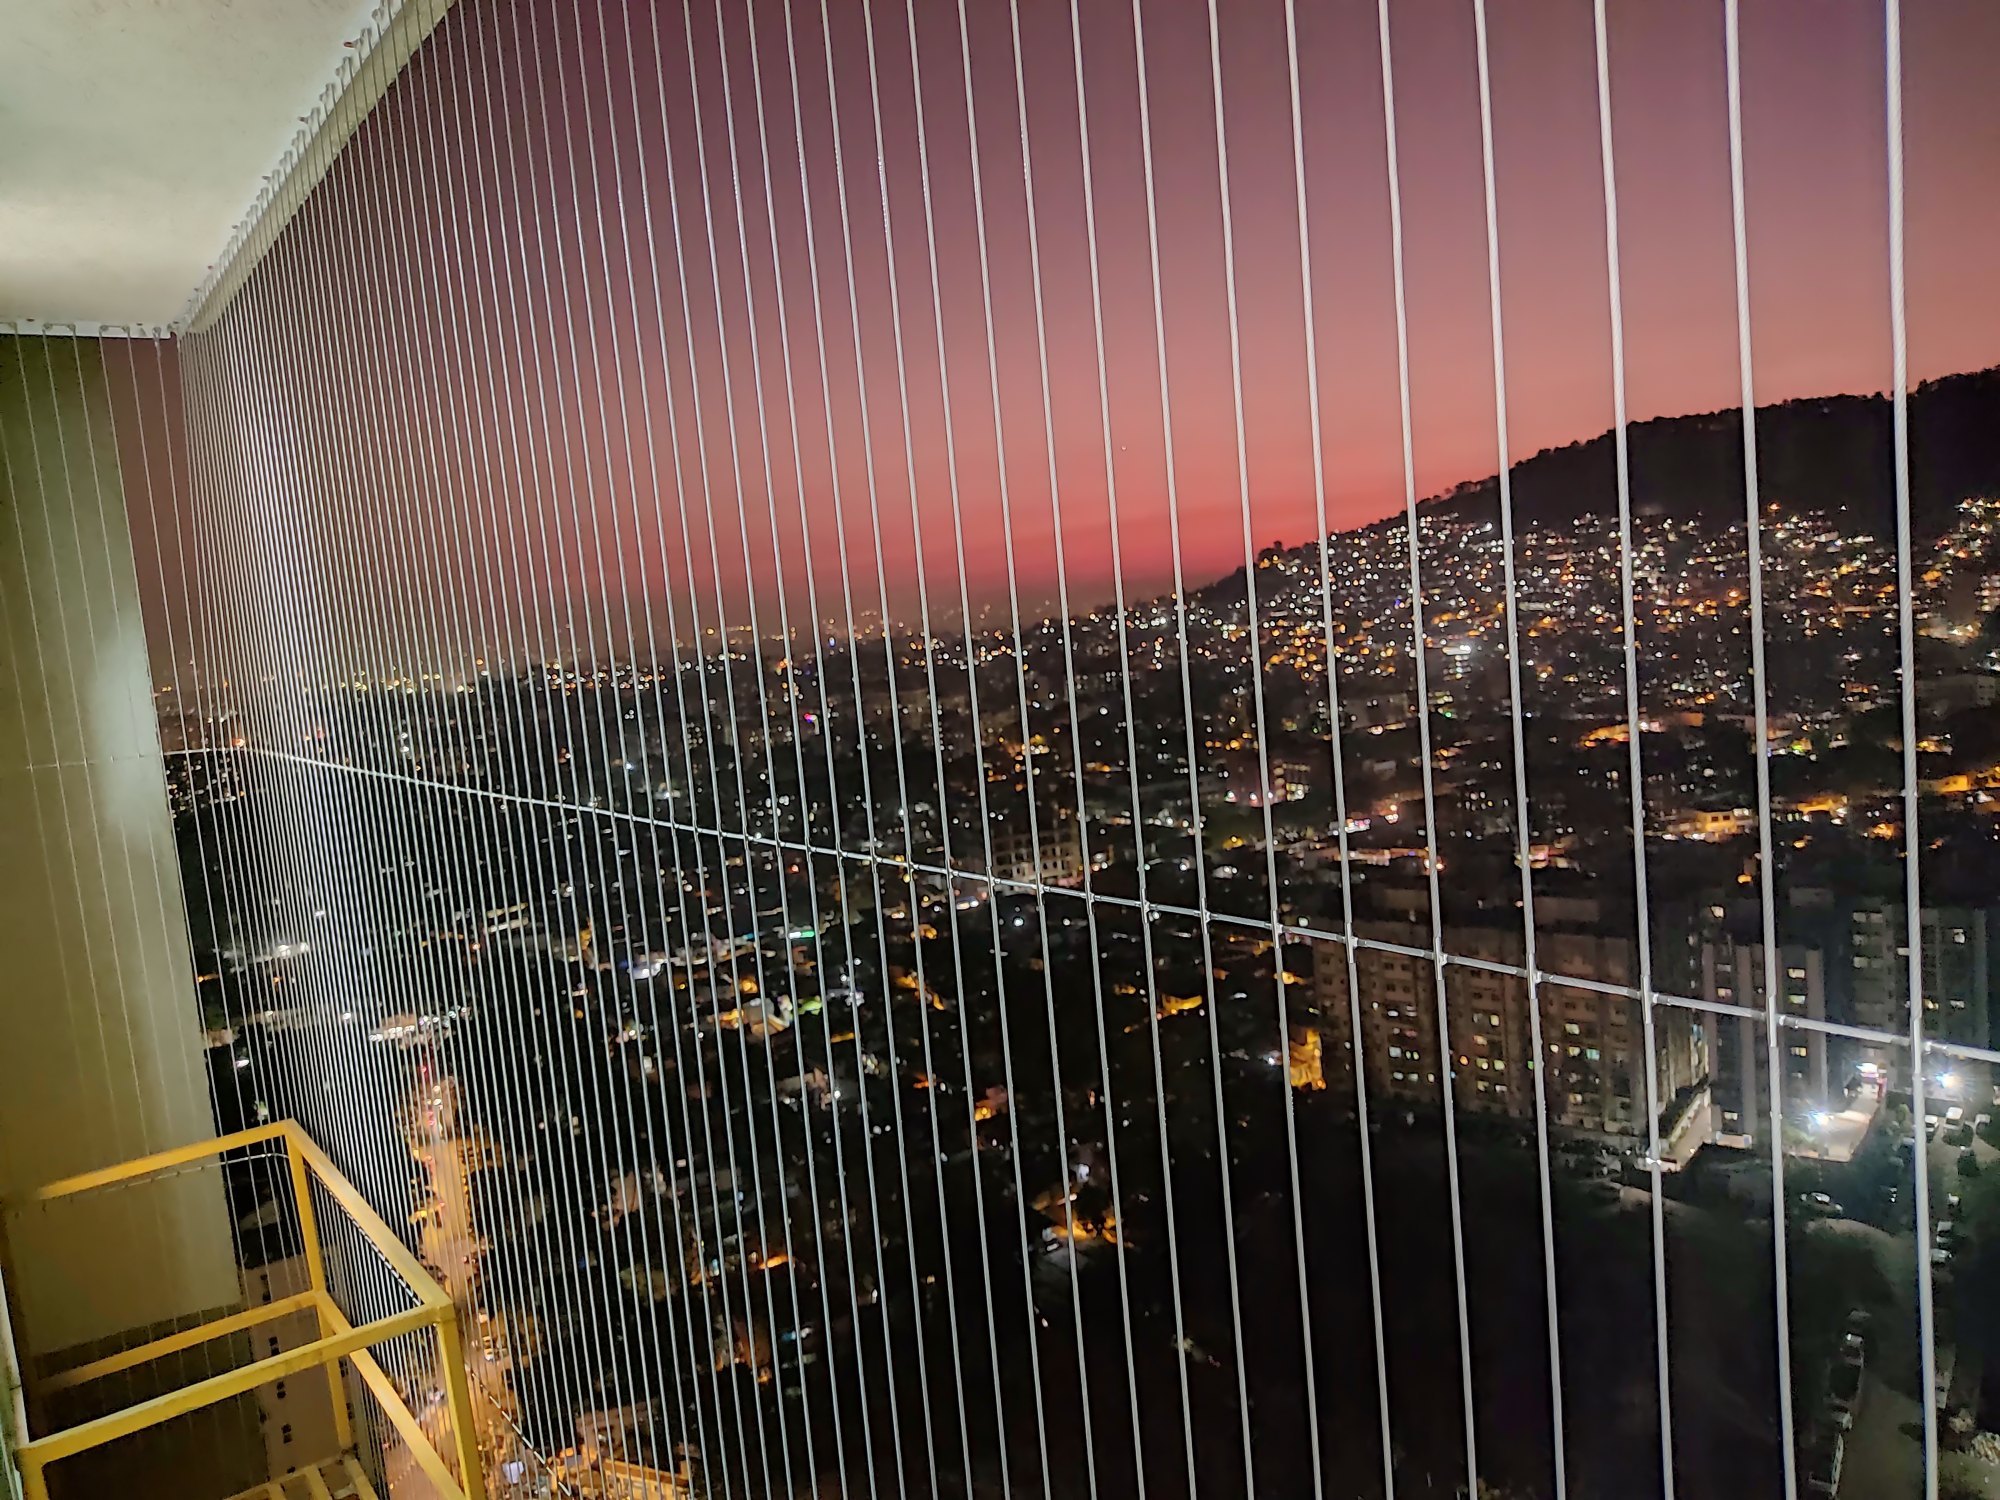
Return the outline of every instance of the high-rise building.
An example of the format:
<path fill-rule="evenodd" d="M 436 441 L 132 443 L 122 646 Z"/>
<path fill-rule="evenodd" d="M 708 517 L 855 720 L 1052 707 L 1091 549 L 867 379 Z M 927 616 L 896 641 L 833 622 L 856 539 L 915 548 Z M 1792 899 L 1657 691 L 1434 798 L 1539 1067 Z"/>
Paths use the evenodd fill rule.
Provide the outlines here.
<path fill-rule="evenodd" d="M 1567 1131 L 1629 1142 L 1646 1138 L 1646 1053 L 1638 1001 L 1618 992 L 1636 977 L 1631 942 L 1582 933 L 1548 933 L 1541 936 L 1539 999 L 1549 1121 Z M 1459 1109 L 1532 1122 L 1536 1106 L 1534 1046 L 1522 933 L 1498 927 L 1454 927 L 1445 929 L 1445 951 L 1464 961 L 1446 967 L 1444 1006 L 1450 1017 L 1450 1070 Z M 1365 1080 L 1372 1100 L 1436 1108 L 1446 1061 L 1437 1044 L 1436 967 L 1428 957 L 1396 949 L 1410 947 L 1411 929 L 1400 924 L 1370 922 L 1357 927 L 1358 950 Z M 1343 1060 L 1326 1071 L 1351 1090 L 1353 1045 L 1346 953 L 1335 943 L 1314 945 L 1315 992 L 1329 1056 Z M 1686 1014 L 1660 1014 L 1653 1063 L 1656 1099 L 1662 1112 L 1703 1077 L 1695 1029 Z M 1564 984 L 1558 975 L 1585 983 Z"/>
<path fill-rule="evenodd" d="M 1823 1111 L 1832 1096 L 1826 1033 L 1800 1023 L 1827 1019 L 1826 960 L 1821 949 L 1797 946 L 1781 946 L 1775 961 L 1777 990 L 1772 991 L 1764 945 L 1718 937 L 1701 945 L 1701 999 L 1737 1012 L 1716 1017 L 1713 1092 L 1717 1140 L 1743 1145 L 1770 1140 L 1772 1054 L 1768 1045 L 1770 1017 L 1779 1017 L 1776 1054 L 1780 1070 L 1777 1113 L 1795 1121 Z"/>

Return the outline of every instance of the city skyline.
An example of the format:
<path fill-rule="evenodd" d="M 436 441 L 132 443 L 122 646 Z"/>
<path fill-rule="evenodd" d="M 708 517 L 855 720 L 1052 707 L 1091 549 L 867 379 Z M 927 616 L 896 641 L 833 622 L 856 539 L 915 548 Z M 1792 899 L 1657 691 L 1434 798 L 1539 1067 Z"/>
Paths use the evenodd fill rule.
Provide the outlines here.
<path fill-rule="evenodd" d="M 963 55 L 953 12 L 919 18 L 928 183 L 919 169 L 907 29 L 891 9 L 834 14 L 830 67 L 841 132 L 835 170 L 818 15 L 766 5 L 741 18 L 718 39 L 711 16 L 614 25 L 608 16 L 445 19 L 423 68 L 402 77 L 302 215 L 295 253 L 266 263 L 262 293 L 307 317 L 284 351 L 307 399 L 245 431 L 280 473 L 315 442 L 314 411 L 371 410 L 382 442 L 300 485 L 340 483 L 383 540 L 413 547 L 417 567 L 449 550 L 417 525 L 424 502 L 472 532 L 545 512 L 571 546 L 548 565 L 547 592 L 583 611 L 604 599 L 711 594 L 716 573 L 736 621 L 799 593 L 808 554 L 827 589 L 847 563 L 858 616 L 914 613 L 917 517 L 934 619 L 956 611 L 958 523 L 974 617 L 1020 599 L 1024 615 L 1057 608 L 1049 431 L 1072 598 L 1100 603 L 1114 588 L 1095 360 L 1103 348 L 1127 596 L 1167 592 L 1173 576 L 1133 24 L 1117 7 L 1089 12 L 1076 50 L 1062 6 L 1028 8 L 1021 53 L 1038 234 L 1027 236 L 1014 40 L 1001 12 L 970 17 L 982 203 L 971 193 Z M 1252 546 L 1304 541 L 1316 533 L 1283 9 L 1273 1 L 1221 19 L 1237 268 L 1234 303 L 1222 275 L 1209 38 L 1198 13 L 1165 6 L 1146 18 L 1165 359 L 1173 410 L 1181 571 L 1191 586 L 1244 561 L 1227 329 L 1241 332 Z M 1879 7 L 1844 0 L 1801 24 L 1788 5 L 1751 7 L 1742 24 L 1747 259 L 1758 404 L 1889 385 L 1887 251 L 1867 233 L 1885 198 Z M 1489 49 L 1511 458 L 1584 439 L 1612 426 L 1608 287 L 1589 6 L 1554 3 L 1496 14 Z M 1611 10 L 1609 35 L 1630 419 L 1740 407 L 1720 9 Z M 1404 485 L 1381 75 L 1374 8 L 1357 1 L 1300 18 L 1299 51 L 1329 527 L 1338 531 L 1400 510 Z M 1415 494 L 1425 497 L 1498 468 L 1470 16 L 1453 13 L 1394 32 Z M 1979 270 L 1979 247 L 2000 236 L 2000 207 L 1975 186 L 2000 170 L 2000 121 L 1968 61 L 2000 38 L 2000 19 L 1975 5 L 1914 6 L 1904 42 L 1911 380 L 1985 367 L 2000 355 L 2000 297 Z M 505 128 L 468 126 L 460 97 L 505 88 L 520 99 Z M 351 326 L 321 321 L 312 277 L 330 270 L 359 302 Z M 133 406 L 178 421 L 177 374 L 129 382 Z M 1091 131 L 1092 193 L 1082 189 L 1074 65 L 1081 50 Z M 402 269 L 377 275 L 345 263 L 361 239 L 398 248 Z M 317 352 L 344 325 L 368 359 L 325 367 Z M 406 453 L 447 490 L 420 500 L 396 469 Z M 684 539 L 650 514 L 657 504 L 715 524 Z M 531 358 L 523 309 L 545 303 L 551 341 Z M 1004 433 L 1011 542 L 1002 530 L 995 422 Z M 939 345 L 951 381 L 953 465 L 945 454 Z M 933 321 L 929 211 L 944 320 Z M 1093 264 L 1103 291 L 1101 343 L 1090 298 Z M 419 358 L 417 329 L 454 330 Z M 336 593 L 364 582 L 332 571 L 317 586 Z M 458 150 L 418 158 L 457 128 Z"/>
<path fill-rule="evenodd" d="M 636 618 L 651 630 L 643 645 L 636 631 L 623 650 L 608 650 L 594 641 L 604 611 L 570 604 L 566 617 L 551 606 L 546 617 L 525 619 L 521 638 L 478 640 L 462 632 L 480 616 L 467 609 L 450 626 L 440 611 L 431 637 L 406 650 L 405 660 L 388 663 L 383 681 L 433 680 L 445 687 L 467 685 L 493 669 L 523 670 L 537 665 L 587 670 L 665 668 L 682 653 L 721 649 L 721 640 L 755 641 L 761 649 L 797 650 L 808 656 L 850 639 L 847 618 L 823 611 L 816 630 L 794 614 L 789 636 L 778 632 L 774 611 L 765 610 L 756 630 L 739 599 L 716 616 L 712 597 L 692 600 L 692 617 L 701 628 L 668 636 L 672 607 L 655 603 L 650 620 L 642 613 Z M 953 608 L 933 610 L 929 616 L 892 616 L 885 627 L 880 612 L 868 604 L 853 611 L 851 639 L 858 642 L 889 635 L 924 636 L 945 644 L 964 635 L 1001 635 L 1058 620 L 1052 598 L 1046 608 L 1025 600 L 1017 614 L 1006 600 L 975 608 L 969 631 Z M 1516 502 L 1515 527 L 1520 537 L 1573 524 L 1567 512 L 1604 521 L 1615 520 L 1615 485 L 1580 496 L 1562 493 L 1561 485 L 1544 482 L 1534 490 L 1538 499 L 1554 502 L 1565 513 L 1545 516 Z M 1427 538 L 1450 514 L 1483 513 L 1497 527 L 1498 508 L 1477 498 L 1480 491 L 1492 491 L 1494 477 L 1466 479 L 1417 501 L 1418 524 Z M 1725 498 L 1695 506 L 1691 515 L 1714 527 L 1740 529 L 1745 522 L 1740 501 Z M 1740 410 L 1731 408 L 1631 423 L 1630 432 L 1706 423 L 1708 417 L 1729 425 L 1740 421 Z M 1877 393 L 1826 393 L 1760 406 L 1757 420 L 1764 425 L 1788 406 L 1810 407 L 1848 398 L 1883 399 Z M 157 663 L 165 667 L 177 661 L 173 631 L 159 618 L 160 600 L 147 599 Z M 1407 534 L 1407 511 L 1331 529 L 1325 541 L 1387 529 Z M 1608 430 L 1581 441 L 1516 459 L 1512 471 L 1517 479 L 1541 460 L 1603 443 L 1614 435 Z M 1179 598 L 1171 587 L 1152 595 L 1126 588 L 1124 595 L 1127 615 L 1149 614 Z M 1187 576 L 1185 603 L 1245 572 L 1242 562 L 1228 558 L 1225 570 L 1211 577 Z M 1767 508 L 1791 516 L 1836 512 L 1841 507 L 1800 501 L 1795 484 Z M 1081 597 L 1071 591 L 1072 621 L 1115 614 L 1113 596 Z M 135 452 L 141 444 L 130 424 L 144 419 L 129 400 L 119 403 L 120 441 Z M 1260 560 L 1274 553 L 1313 554 L 1320 540 L 1309 536 L 1293 543 L 1277 540 L 1257 548 Z M 1634 537 L 1676 509 L 1635 503 Z M 355 682 L 374 680 L 378 673 L 359 656 L 347 663 L 327 663 Z M 1919 541 L 1949 521 L 1939 512 L 1913 518 Z M 1940 378 L 1946 386 L 1956 379 L 1988 385 L 2000 366 Z M 1963 466 L 1979 470 L 1988 455 L 1975 446 L 1953 456 Z M 927 580 L 934 591 L 956 586 L 956 568 Z M 144 355 L 133 355 L 128 376 L 136 390 Z M 155 685 L 158 692 L 171 694 L 179 685 L 170 674 Z M 1878 514 L 1890 501 L 1886 492 L 1868 497 Z M 1432 583 L 1428 543 L 1421 563 L 1427 587 Z M 1866 475 L 1846 486 L 1865 493 L 1873 488 Z M 1636 494 L 1651 477 L 1642 470 L 1632 476 Z M 1855 519 L 1858 531 L 1871 532 L 1880 520 Z M 1685 478 L 1670 496 L 1686 507 Z M 839 585 L 838 572 L 818 585 L 829 593 Z M 382 650 L 381 638 L 361 646 L 361 655 Z M 1336 596 L 1331 606 L 1338 617 L 1348 603 Z M 196 654 L 178 659 L 181 668 L 195 666 Z M 191 694 L 198 687 L 198 672 L 184 684 Z M 680 617 L 687 620 L 690 601 L 682 597 Z M 1971 392 L 1975 404 L 1986 399 L 1982 390 Z M 536 653 L 534 635 L 549 649 Z M 1766 499 L 1775 492 L 1767 476 Z"/>

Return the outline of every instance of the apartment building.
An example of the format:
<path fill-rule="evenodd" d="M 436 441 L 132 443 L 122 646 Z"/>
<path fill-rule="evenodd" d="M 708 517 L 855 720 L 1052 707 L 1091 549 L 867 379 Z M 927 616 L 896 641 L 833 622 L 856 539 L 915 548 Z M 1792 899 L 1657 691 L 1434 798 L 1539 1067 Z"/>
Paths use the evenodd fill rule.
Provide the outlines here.
<path fill-rule="evenodd" d="M 1428 954 L 1396 951 L 1386 945 L 1413 947 L 1420 932 L 1402 924 L 1370 922 L 1357 928 L 1362 1023 L 1361 1052 L 1370 1099 L 1435 1107 L 1441 1073 L 1448 1065 L 1460 1110 L 1530 1123 L 1536 1108 L 1533 1020 L 1522 962 L 1525 946 L 1519 930 L 1472 926 L 1447 928 L 1445 950 L 1461 961 L 1446 965 L 1444 1001 L 1449 1015 L 1450 1058 L 1439 1051 L 1435 966 Z M 1636 976 L 1631 942 L 1587 933 L 1557 932 L 1542 935 L 1537 954 L 1545 978 L 1537 985 L 1549 1120 L 1568 1132 L 1628 1141 L 1646 1136 L 1646 1039 L 1638 1003 L 1627 995 L 1563 982 L 1557 976 L 1630 988 Z M 1346 953 L 1339 944 L 1321 943 L 1314 946 L 1314 975 L 1329 1078 L 1351 1088 L 1353 1046 Z M 1699 1029 L 1683 1011 L 1656 1013 L 1655 1097 L 1662 1110 L 1705 1075 Z"/>

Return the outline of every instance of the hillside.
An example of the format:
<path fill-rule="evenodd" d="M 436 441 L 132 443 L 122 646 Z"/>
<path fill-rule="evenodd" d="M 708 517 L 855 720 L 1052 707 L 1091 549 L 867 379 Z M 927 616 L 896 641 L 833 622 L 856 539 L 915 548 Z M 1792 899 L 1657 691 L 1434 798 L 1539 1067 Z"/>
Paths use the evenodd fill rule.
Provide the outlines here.
<path fill-rule="evenodd" d="M 1791 509 L 1846 511 L 1868 528 L 1886 533 L 1894 527 L 1891 406 L 1886 396 L 1843 395 L 1790 401 L 1757 409 L 1760 490 L 1764 500 Z M 1909 399 L 1913 520 L 1919 536 L 1938 530 L 1959 500 L 1973 494 L 2000 494 L 2000 367 L 1926 382 Z M 1662 418 L 1632 425 L 1630 435 L 1630 470 L 1634 510 L 1639 515 L 1722 518 L 1741 514 L 1744 501 L 1741 410 Z M 1511 471 L 1516 523 L 1523 527 L 1563 525 L 1585 516 L 1615 513 L 1617 502 L 1614 435 L 1608 431 L 1588 440 L 1541 452 L 1516 464 Z M 1429 513 L 1470 517 L 1497 514 L 1498 479 L 1489 475 L 1422 503 Z"/>

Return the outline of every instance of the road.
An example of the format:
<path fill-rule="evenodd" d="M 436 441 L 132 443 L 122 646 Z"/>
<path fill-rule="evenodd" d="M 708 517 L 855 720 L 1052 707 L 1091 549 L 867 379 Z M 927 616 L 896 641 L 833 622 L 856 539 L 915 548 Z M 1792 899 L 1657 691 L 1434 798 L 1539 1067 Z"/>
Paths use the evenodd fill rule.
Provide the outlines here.
<path fill-rule="evenodd" d="M 413 1156 L 423 1169 L 429 1195 L 419 1214 L 419 1249 L 460 1311 L 478 1443 L 491 1479 L 506 1459 L 524 1456 L 513 1422 L 516 1403 L 507 1378 L 513 1362 L 499 1323 L 490 1323 L 476 1311 L 475 1288 L 487 1244 L 476 1228 L 470 1174 L 485 1152 L 483 1144 L 460 1130 L 455 1081 L 444 1077 L 416 1096 L 409 1144 Z M 432 1500 L 437 1491 L 415 1464 L 406 1444 L 395 1442 L 383 1457 L 391 1500 Z M 449 1454 L 452 1444 L 451 1423 L 439 1388 L 417 1415 L 435 1450 Z"/>
<path fill-rule="evenodd" d="M 1910 1237 L 1906 1234 L 1887 1239 L 1881 1255 L 1884 1277 L 1894 1296 L 1894 1307 L 1878 1318 L 1871 1333 L 1870 1368 L 1863 1385 L 1863 1400 L 1847 1442 L 1839 1495 L 1847 1500 L 1873 1500 L 1877 1497 L 1922 1493 L 1922 1413 L 1917 1401 L 1881 1381 L 1877 1371 L 1912 1365 L 1916 1357 L 1915 1261 Z M 1940 1454 L 1939 1482 L 1948 1493 L 1954 1484 L 1964 1494 L 2000 1500 L 2000 1464 L 1986 1463 L 1972 1453 L 1947 1451 Z M 1957 1171 L 1958 1148 L 1931 1142 L 1927 1157 L 1935 1216 L 1947 1193 L 1967 1194 L 1968 1183 Z M 1976 1147 L 1983 1178 L 2000 1170 L 2000 1153 L 1982 1140 Z M 1940 1304 L 1953 1293 L 1949 1279 L 1937 1278 L 1934 1292 Z"/>

